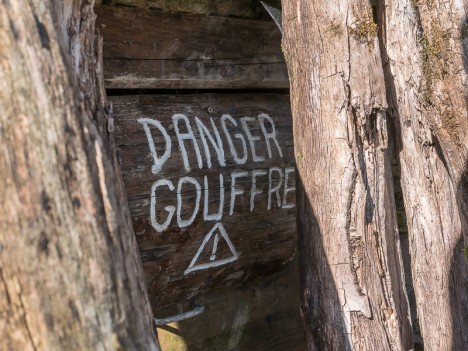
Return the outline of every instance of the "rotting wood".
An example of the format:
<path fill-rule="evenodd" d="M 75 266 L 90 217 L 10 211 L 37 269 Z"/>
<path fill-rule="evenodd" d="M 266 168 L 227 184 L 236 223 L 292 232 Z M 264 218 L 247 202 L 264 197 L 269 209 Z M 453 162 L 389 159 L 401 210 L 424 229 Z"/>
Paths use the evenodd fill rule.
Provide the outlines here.
<path fill-rule="evenodd" d="M 0 350 L 95 350 L 99 349 L 158 350 L 135 244 L 134 236 L 126 203 L 113 162 L 113 155 L 106 136 L 107 115 L 101 64 L 99 60 L 99 39 L 95 37 L 93 1 L 42 2 L 44 1 L 3 1 L 0 5 L 0 186 L 0 328 Z"/>
<path fill-rule="evenodd" d="M 468 258 L 464 253 L 468 240 L 468 191 L 467 172 L 468 150 L 467 67 L 467 37 L 466 4 L 458 1 L 439 1 L 387 0 L 382 2 L 379 14 L 382 19 L 383 46 L 386 50 L 383 60 L 387 62 L 386 75 L 391 116 L 398 132 L 398 154 L 401 167 L 401 180 L 408 222 L 410 254 L 417 312 L 425 350 L 466 350 L 468 343 Z"/>
<path fill-rule="evenodd" d="M 191 16 L 184 14 L 171 14 L 158 11 L 108 6 L 96 6 L 98 19 L 104 38 L 104 58 L 106 87 L 112 89 L 138 88 L 165 89 L 216 89 L 289 88 L 286 66 L 280 45 L 281 35 L 273 23 L 265 21 L 220 17 Z"/>
<path fill-rule="evenodd" d="M 290 77 L 295 149 L 298 166 L 298 213 L 299 253 L 301 261 L 303 304 L 310 350 L 408 350 L 412 348 L 411 325 L 404 285 L 391 178 L 391 170 L 388 146 L 385 86 L 376 29 L 369 1 L 307 1 L 283 2 L 284 49 Z"/>
<path fill-rule="evenodd" d="M 115 121 L 115 138 L 135 229 L 152 302 L 156 308 L 195 298 L 206 292 L 276 271 L 292 258 L 296 248 L 295 213 L 295 176 L 290 111 L 287 95 L 269 94 L 188 94 L 175 95 L 112 96 Z M 218 133 L 222 151 L 218 153 L 207 137 L 209 132 L 216 142 Z M 179 142 L 175 128 L 176 124 L 185 138 Z M 156 168 L 151 144 L 160 163 Z M 228 240 L 224 240 L 220 233 L 223 229 Z M 196 123 L 196 116 L 207 129 Z M 188 119 L 174 120 L 182 114 Z M 191 130 L 195 138 L 186 137 Z M 144 129 L 149 128 L 151 141 Z M 224 183 L 220 190 L 220 174 Z M 161 123 L 159 127 L 154 124 L 155 120 Z M 213 236 L 207 236 L 214 229 Z M 187 129 L 186 122 L 192 127 Z M 229 247 L 229 240 L 234 249 Z"/>

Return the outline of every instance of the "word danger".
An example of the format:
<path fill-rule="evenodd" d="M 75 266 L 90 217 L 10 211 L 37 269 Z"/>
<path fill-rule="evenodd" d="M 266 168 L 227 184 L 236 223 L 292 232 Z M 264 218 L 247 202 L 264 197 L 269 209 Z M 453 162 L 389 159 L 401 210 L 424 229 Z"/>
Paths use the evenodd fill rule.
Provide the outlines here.
<path fill-rule="evenodd" d="M 259 114 L 257 118 L 247 117 L 240 118 L 240 123 L 230 115 L 224 114 L 219 120 L 219 126 L 210 118 L 211 129 L 196 116 L 192 121 L 196 126 L 193 130 L 190 119 L 182 114 L 173 114 L 172 119 L 172 128 L 167 128 L 175 133 L 175 139 L 171 138 L 167 130 L 158 120 L 146 118 L 138 119 L 145 132 L 153 162 L 151 170 L 153 174 L 159 174 L 166 163 L 171 157 L 173 148 L 173 140 L 177 142 L 184 170 L 189 174 L 194 167 L 211 169 L 217 161 L 216 168 L 223 168 L 229 165 L 244 165 L 248 162 L 259 163 L 265 162 L 266 158 L 283 157 L 274 121 L 268 114 Z M 231 217 L 235 211 L 236 199 L 242 196 L 248 196 L 250 211 L 254 210 L 257 198 L 264 192 L 267 196 L 267 210 L 272 209 L 272 200 L 281 208 L 291 208 L 296 205 L 292 202 L 288 202 L 288 193 L 295 191 L 294 167 L 270 167 L 265 169 L 258 169 L 241 171 L 237 169 L 226 176 L 219 172 L 219 183 L 210 185 L 207 175 L 198 178 L 187 176 L 181 177 L 176 184 L 165 178 L 158 179 L 152 186 L 151 193 L 150 215 L 152 227 L 158 232 L 166 230 L 176 216 L 177 225 L 181 228 L 191 225 L 203 206 L 203 221 L 220 221 L 226 210 Z M 174 193 L 174 204 L 165 206 L 166 218 L 158 218 L 156 209 L 161 191 Z M 209 213 L 209 192 L 219 186 L 219 207 L 215 213 Z M 266 145 L 266 155 L 259 154 L 259 144 L 262 140 Z M 261 178 L 268 181 L 266 190 L 256 185 Z M 189 194 L 193 203 L 189 206 L 183 198 L 184 194 Z M 190 215 L 185 214 L 183 219 L 182 212 L 190 207 Z M 229 201 L 225 202 L 225 192 L 230 194 Z M 153 139 L 157 134 L 158 146 Z M 227 145 L 228 153 L 224 152 Z M 245 186 L 247 180 L 250 186 Z M 188 149 L 194 151 L 189 154 Z M 239 186 L 240 181 L 244 186 Z"/>

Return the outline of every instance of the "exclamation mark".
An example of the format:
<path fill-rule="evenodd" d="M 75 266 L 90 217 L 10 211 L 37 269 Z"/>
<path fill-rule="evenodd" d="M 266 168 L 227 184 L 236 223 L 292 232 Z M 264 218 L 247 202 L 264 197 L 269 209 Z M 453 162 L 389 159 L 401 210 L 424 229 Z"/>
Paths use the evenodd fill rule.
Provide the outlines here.
<path fill-rule="evenodd" d="M 219 235 L 217 233 L 215 236 L 212 252 L 212 255 L 210 256 L 210 260 L 213 261 L 216 259 L 216 253 L 219 239 Z"/>

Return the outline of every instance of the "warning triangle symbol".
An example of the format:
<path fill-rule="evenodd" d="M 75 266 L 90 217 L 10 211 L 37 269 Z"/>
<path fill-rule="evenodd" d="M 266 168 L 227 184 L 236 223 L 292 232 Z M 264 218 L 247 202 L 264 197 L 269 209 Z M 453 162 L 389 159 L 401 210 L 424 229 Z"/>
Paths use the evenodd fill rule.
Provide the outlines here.
<path fill-rule="evenodd" d="M 199 270 L 203 270 L 212 267 L 223 265 L 234 261 L 238 259 L 238 255 L 223 225 L 220 222 L 215 224 L 213 228 L 210 231 L 205 237 L 203 241 L 192 260 L 187 268 L 184 273 L 185 275 L 191 272 Z M 230 257 L 218 260 L 217 261 L 216 256 L 218 245 L 220 240 L 224 240 L 228 247 L 232 255 Z M 208 250 L 211 248 L 210 262 L 204 263 L 196 264 L 198 259 L 200 255 L 205 249 Z M 212 245 L 207 245 L 210 241 L 214 241 Z"/>

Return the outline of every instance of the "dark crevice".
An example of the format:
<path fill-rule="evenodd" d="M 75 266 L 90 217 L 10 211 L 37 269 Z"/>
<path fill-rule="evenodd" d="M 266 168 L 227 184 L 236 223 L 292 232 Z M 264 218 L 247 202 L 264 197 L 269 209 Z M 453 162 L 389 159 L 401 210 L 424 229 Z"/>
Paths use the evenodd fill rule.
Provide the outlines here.
<path fill-rule="evenodd" d="M 424 344 L 419 323 L 416 297 L 414 289 L 412 267 L 412 260 L 410 248 L 410 241 L 407 218 L 401 182 L 401 169 L 399 159 L 399 152 L 401 149 L 401 127 L 398 114 L 398 103 L 393 75 L 388 64 L 389 58 L 386 49 L 386 25 L 385 10 L 386 4 L 385 0 L 377 0 L 376 4 L 373 8 L 378 26 L 378 35 L 380 51 L 386 87 L 386 91 L 388 106 L 386 113 L 388 122 L 389 142 L 392 152 L 392 171 L 398 230 L 400 239 L 400 244 L 405 282 L 405 289 L 407 294 L 411 316 L 411 320 L 413 331 L 413 335 L 414 350 L 419 351 L 424 350 Z M 416 17 L 420 16 L 417 12 Z"/>
<path fill-rule="evenodd" d="M 403 266 L 405 277 L 405 287 L 409 301 L 413 331 L 414 350 L 419 351 L 424 349 L 423 344 L 418 317 L 416 299 L 413 282 L 412 267 L 412 260 L 410 250 L 409 235 L 408 231 L 407 218 L 401 182 L 400 165 L 396 157 L 392 157 L 392 172 L 394 184 L 394 192 L 396 208 L 398 229 L 400 240 L 401 250 L 403 262 Z"/>
<path fill-rule="evenodd" d="M 235 66 L 246 65 L 253 65 L 258 66 L 258 65 L 281 64 L 285 64 L 285 60 L 269 61 L 265 60 L 261 61 L 257 56 L 253 57 L 249 56 L 237 57 L 226 57 L 204 58 L 200 58 L 192 59 L 181 57 L 177 58 L 152 58 L 128 57 L 122 56 L 124 57 L 105 57 L 105 61 L 127 61 L 136 62 L 140 61 L 159 62 L 163 62 L 165 63 L 174 61 L 175 62 L 187 62 L 202 63 L 206 64 L 205 67 Z M 280 55 L 268 55 L 273 57 L 277 57 Z M 235 61 L 233 62 L 222 63 L 226 61 Z M 252 62 L 257 59 L 260 62 Z M 240 62 L 234 62 L 236 61 L 242 61 Z M 211 65 L 207 64 L 211 62 Z"/>
<path fill-rule="evenodd" d="M 371 195 L 372 193 L 368 180 L 369 179 L 364 149 L 364 143 L 373 144 L 373 139 L 375 123 L 373 123 L 371 119 L 375 119 L 375 113 L 372 117 L 372 113 L 366 117 L 365 130 L 358 130 L 361 128 L 358 119 L 358 112 L 350 103 L 353 119 L 353 124 L 355 127 L 355 134 L 354 136 L 357 160 L 354 158 L 355 166 L 358 167 L 363 184 L 366 190 L 365 215 L 366 224 L 372 223 L 373 217 L 373 212 L 375 205 Z"/>
<path fill-rule="evenodd" d="M 445 156 L 441 145 L 437 136 L 433 133 L 432 134 L 432 138 L 434 150 L 444 166 L 445 169 L 451 180 L 453 181 L 453 178 L 452 173 L 447 160 Z"/>
<path fill-rule="evenodd" d="M 360 285 L 354 258 L 352 258 L 356 256 L 356 250 L 361 244 L 358 238 L 353 238 L 351 234 L 352 218 L 352 210 L 358 175 L 358 173 L 354 163 L 354 168 L 352 178 L 352 183 L 348 191 L 350 195 L 348 200 L 346 218 L 346 231 L 348 247 L 349 258 L 351 273 L 353 274 L 354 282 L 356 288 L 360 296 L 365 296 Z"/>
<path fill-rule="evenodd" d="M 377 0 L 370 0 L 370 5 L 371 5 L 373 21 L 374 23 L 378 23 L 379 16 L 378 15 L 377 4 Z"/>
<path fill-rule="evenodd" d="M 227 94 L 289 94 L 289 89 L 107 89 L 107 96 L 116 96 L 139 95 L 165 95 L 163 94 L 172 95 L 185 95 L 206 93 Z"/>
<path fill-rule="evenodd" d="M 47 32 L 47 30 L 44 24 L 40 21 L 36 15 L 34 15 L 35 23 L 37 28 L 37 32 L 40 38 L 41 44 L 43 48 L 49 50 L 50 52 L 50 41 L 49 36 Z"/>

